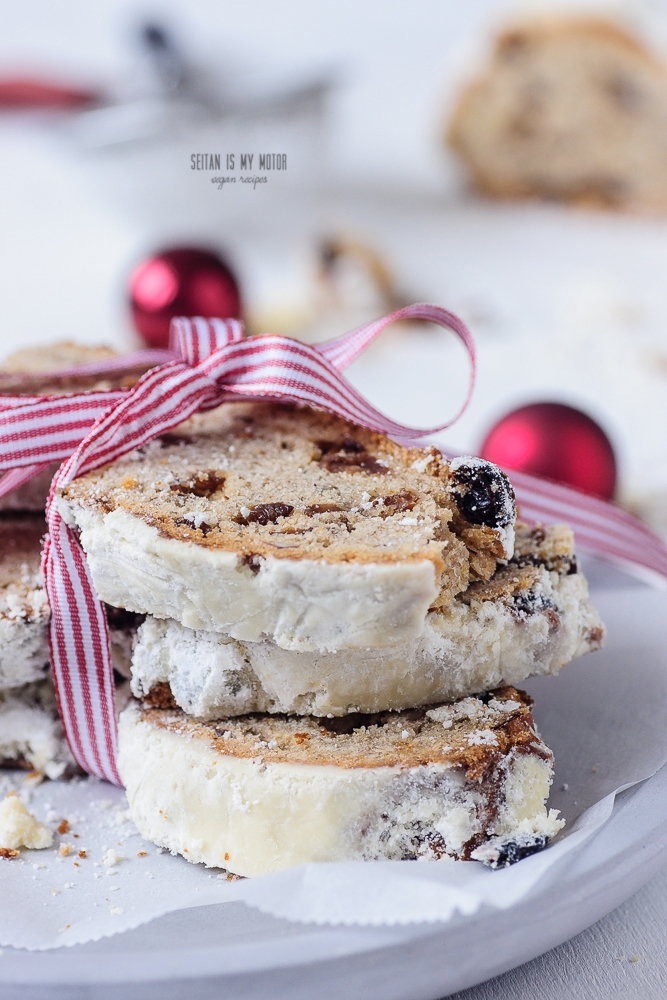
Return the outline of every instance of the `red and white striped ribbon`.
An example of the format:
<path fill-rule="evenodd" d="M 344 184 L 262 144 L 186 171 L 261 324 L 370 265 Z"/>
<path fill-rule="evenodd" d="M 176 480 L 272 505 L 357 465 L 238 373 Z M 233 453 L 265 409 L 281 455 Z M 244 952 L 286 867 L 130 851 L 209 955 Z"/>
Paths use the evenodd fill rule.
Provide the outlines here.
<path fill-rule="evenodd" d="M 377 335 L 395 320 L 428 320 L 454 331 L 469 351 L 472 375 L 464 408 L 471 394 L 475 368 L 474 344 L 467 328 L 457 317 L 435 306 L 415 304 L 324 344 L 311 346 L 281 336 L 265 335 L 244 339 L 242 326 L 237 320 L 174 319 L 169 360 L 145 373 L 132 389 L 97 391 L 54 397 L 6 396 L 0 403 L 0 470 L 7 470 L 0 484 L 0 496 L 6 484 L 20 485 L 51 462 L 64 460 L 54 479 L 47 508 L 49 532 L 42 560 L 51 613 L 50 638 L 53 674 L 64 729 L 76 761 L 87 771 L 118 783 L 113 677 L 106 619 L 75 532 L 62 519 L 55 500 L 56 490 L 81 475 L 114 460 L 176 426 L 191 415 L 231 399 L 270 397 L 311 404 L 370 428 L 402 439 L 419 438 L 448 427 L 457 417 L 438 427 L 423 431 L 398 424 L 373 407 L 339 374 Z M 511 473 L 524 517 L 541 521 L 566 520 L 574 524 L 579 541 L 596 553 L 635 562 L 667 578 L 667 548 L 634 518 L 611 505 L 560 486 Z"/>
<path fill-rule="evenodd" d="M 6 470 L 0 481 L 0 497 L 13 491 L 56 462 L 69 457 L 87 432 L 111 404 L 125 397 L 130 390 L 126 388 L 59 393 L 54 395 L 35 394 L 35 388 L 47 380 L 66 385 L 69 379 L 96 376 L 105 377 L 142 371 L 178 358 L 174 351 L 146 350 L 126 355 L 110 357 L 102 361 L 83 363 L 49 372 L 0 372 L 0 472 Z M 3 393 L 3 388 L 9 385 L 13 391 Z"/>
<path fill-rule="evenodd" d="M 172 348 L 179 359 L 148 371 L 131 390 L 108 391 L 108 404 L 54 476 L 47 512 L 49 531 L 43 561 L 46 588 L 52 611 L 50 633 L 52 667 L 63 725 L 75 759 L 87 771 L 120 783 L 115 761 L 116 735 L 112 670 L 106 619 L 75 532 L 63 520 L 54 501 L 55 491 L 79 476 L 116 459 L 179 424 L 197 411 L 213 408 L 228 399 L 276 397 L 321 407 L 367 427 L 402 437 L 414 437 L 450 426 L 421 431 L 394 422 L 370 405 L 339 373 L 389 323 L 402 319 L 424 319 L 452 329 L 465 344 L 471 359 L 470 394 L 474 377 L 474 344 L 468 330 L 458 318 L 438 307 L 414 305 L 362 327 L 341 339 L 314 347 L 284 337 L 267 335 L 244 339 L 242 326 L 237 320 L 176 319 L 172 325 Z M 0 469 L 6 451 L 6 469 L 18 458 L 17 429 L 27 434 L 21 461 L 34 463 L 36 456 L 62 458 L 65 442 L 70 442 L 78 419 L 81 429 L 98 401 L 89 393 L 60 398 L 57 413 L 53 400 L 44 400 L 41 408 L 35 401 L 13 408 L 7 431 L 0 423 Z M 85 417 L 80 414 L 78 403 L 91 395 Z"/>
<path fill-rule="evenodd" d="M 514 486 L 521 518 L 527 521 L 545 523 L 566 522 L 574 529 L 577 548 L 632 567 L 639 568 L 658 578 L 662 585 L 667 578 L 667 545 L 644 524 L 624 509 L 593 496 L 581 493 L 563 485 L 511 470 L 506 470 Z"/>

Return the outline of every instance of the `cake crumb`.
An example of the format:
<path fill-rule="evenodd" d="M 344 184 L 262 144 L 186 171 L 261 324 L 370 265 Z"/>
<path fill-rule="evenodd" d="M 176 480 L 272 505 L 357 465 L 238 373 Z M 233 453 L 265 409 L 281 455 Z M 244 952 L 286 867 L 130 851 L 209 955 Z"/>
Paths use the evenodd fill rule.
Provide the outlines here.
<path fill-rule="evenodd" d="M 36 819 L 28 810 L 23 802 L 17 795 L 9 793 L 0 805 L 0 846 L 10 849 L 18 849 L 22 847 L 30 849 L 43 849 L 51 846 L 53 842 L 53 836 L 50 830 Z"/>
<path fill-rule="evenodd" d="M 111 868 L 123 860 L 123 856 L 113 849 L 108 849 L 102 858 L 102 864 L 109 868 Z"/>

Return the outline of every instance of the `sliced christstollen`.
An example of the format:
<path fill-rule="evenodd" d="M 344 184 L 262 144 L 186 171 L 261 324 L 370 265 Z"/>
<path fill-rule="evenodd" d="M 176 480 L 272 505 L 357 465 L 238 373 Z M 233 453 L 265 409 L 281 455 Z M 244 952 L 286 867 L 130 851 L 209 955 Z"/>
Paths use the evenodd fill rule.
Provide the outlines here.
<path fill-rule="evenodd" d="M 488 580 L 513 550 L 515 504 L 509 480 L 495 466 L 477 459 L 446 460 L 434 449 L 410 449 L 321 411 L 276 404 L 227 404 L 104 468 L 82 477 L 63 490 L 58 502 L 65 519 L 79 528 L 97 591 L 108 604 L 178 621 L 189 628 L 217 631 L 245 641 L 268 639 L 289 650 L 330 650 L 395 646 L 420 636 L 428 608 L 446 607 L 474 580 Z"/>
<path fill-rule="evenodd" d="M 44 677 L 49 668 L 49 652 L 47 631 L 50 613 L 41 575 L 41 542 L 46 530 L 45 520 L 38 515 L 0 515 L 0 690 L 17 687 Z"/>
<path fill-rule="evenodd" d="M 65 741 L 57 709 L 55 693 L 49 676 L 42 680 L 10 691 L 0 692 L 0 766 L 34 770 L 54 779 L 76 771 L 76 766 Z"/>
<path fill-rule="evenodd" d="M 252 715 L 216 724 L 191 720 L 180 711 L 150 708 L 134 702 L 120 718 L 119 769 L 127 791 L 131 816 L 144 837 L 193 861 L 221 867 L 241 875 L 255 875 L 307 862 L 391 859 L 475 858 L 494 864 L 506 864 L 544 846 L 563 824 L 545 807 L 553 772 L 553 756 L 536 732 L 526 695 L 510 687 L 488 695 L 426 710 L 351 716 L 340 719 Z"/>
<path fill-rule="evenodd" d="M 428 612 L 420 638 L 390 649 L 360 649 L 331 653 L 287 651 L 270 642 L 244 642 L 209 631 L 188 629 L 172 619 L 161 620 L 149 616 L 138 630 L 132 658 L 132 688 L 135 695 L 164 706 L 173 705 L 202 720 L 218 719 L 250 712 L 281 712 L 320 716 L 402 709 L 451 700 L 506 684 L 517 684 L 534 674 L 553 674 L 571 660 L 601 646 L 605 630 L 588 597 L 586 578 L 577 571 L 571 530 L 562 526 L 546 529 L 518 525 L 515 557 L 486 583 L 474 583 L 448 607 Z"/>
<path fill-rule="evenodd" d="M 41 679 L 48 673 L 50 661 L 48 634 L 50 611 L 41 573 L 41 548 L 46 529 L 44 518 L 38 514 L 25 513 L 0 515 L 0 692 L 13 689 Z M 129 677 L 132 642 L 137 628 L 144 617 L 115 608 L 107 607 L 107 616 L 114 669 L 124 677 Z"/>
<path fill-rule="evenodd" d="M 40 568 L 42 540 L 46 529 L 44 517 L 34 514 L 0 515 L 0 766 L 28 768 L 55 779 L 75 770 L 74 763 L 64 740 L 51 679 L 48 628 L 50 613 Z M 119 673 L 128 676 L 132 641 L 141 617 L 109 608 L 108 615 L 113 664 Z"/>
<path fill-rule="evenodd" d="M 67 744 L 59 716 L 56 696 L 51 676 L 47 676 L 42 680 L 6 691 L 0 691 L 0 768 L 16 768 L 33 771 L 51 779 L 73 776 L 80 773 Z M 116 710 L 123 711 L 131 697 L 128 682 L 117 680 L 115 692 Z"/>

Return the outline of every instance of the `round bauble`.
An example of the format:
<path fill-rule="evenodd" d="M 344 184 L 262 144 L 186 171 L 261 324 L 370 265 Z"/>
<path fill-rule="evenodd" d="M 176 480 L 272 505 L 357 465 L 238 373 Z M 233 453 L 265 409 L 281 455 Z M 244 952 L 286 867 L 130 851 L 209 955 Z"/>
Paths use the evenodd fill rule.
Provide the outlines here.
<path fill-rule="evenodd" d="M 486 436 L 480 451 L 481 456 L 503 467 L 529 473 L 566 484 L 584 492 L 611 499 L 615 493 L 617 471 L 613 448 L 602 428 L 588 415 L 572 407 L 558 403 L 537 403 L 516 409 L 502 418 Z"/>
<path fill-rule="evenodd" d="M 168 348 L 170 322 L 174 316 L 196 316 L 230 318 L 241 318 L 241 300 L 237 280 L 229 267 L 216 253 L 196 248 L 184 247 L 170 249 L 150 257 L 139 263 L 130 276 L 129 287 L 130 308 L 135 328 L 147 345 L 157 348 Z"/>

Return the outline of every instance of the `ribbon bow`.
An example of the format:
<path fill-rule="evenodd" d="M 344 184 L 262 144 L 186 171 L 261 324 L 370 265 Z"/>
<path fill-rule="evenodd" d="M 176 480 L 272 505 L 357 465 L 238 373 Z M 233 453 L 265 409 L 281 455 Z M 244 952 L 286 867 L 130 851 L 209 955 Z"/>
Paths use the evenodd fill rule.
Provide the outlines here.
<path fill-rule="evenodd" d="M 394 436 L 414 438 L 449 426 L 467 405 L 474 383 L 474 343 L 465 323 L 446 310 L 430 305 L 412 305 L 327 343 L 311 346 L 276 334 L 244 338 L 243 324 L 236 320 L 175 318 L 171 330 L 172 360 L 147 372 L 132 389 L 107 394 L 107 405 L 55 475 L 47 508 L 48 535 L 43 557 L 45 583 L 51 610 L 50 639 L 52 671 L 63 727 L 76 762 L 85 770 L 120 784 L 116 763 L 117 734 L 112 666 L 106 617 L 75 532 L 64 521 L 54 500 L 56 490 L 82 475 L 112 461 L 173 428 L 197 412 L 211 409 L 230 399 L 274 397 L 324 408 L 348 420 Z M 468 393 L 460 412 L 450 422 L 427 431 L 395 423 L 369 404 L 339 373 L 389 324 L 400 319 L 428 320 L 455 331 L 468 350 L 472 363 Z M 104 400 L 93 393 L 27 404 L 22 425 L 20 406 L 13 409 L 14 433 L 29 427 L 28 444 L 21 461 L 26 464 L 32 456 L 60 458 L 82 425 L 82 403 L 89 417 Z"/>
<path fill-rule="evenodd" d="M 242 324 L 235 320 L 193 318 L 172 321 L 170 352 L 143 352 L 133 358 L 155 365 L 130 389 L 95 390 L 58 396 L 16 395 L 0 397 L 0 494 L 16 488 L 55 461 L 63 462 L 54 478 L 47 507 L 48 534 L 43 555 L 43 572 L 51 610 L 50 639 L 52 671 L 64 731 L 76 761 L 85 771 L 121 784 L 116 765 L 117 736 L 113 676 L 106 617 L 75 532 L 63 519 L 55 500 L 57 490 L 82 475 L 116 459 L 169 430 L 196 413 L 237 398 L 276 398 L 309 404 L 393 437 L 415 439 L 451 426 L 467 406 L 474 383 L 475 353 L 471 334 L 460 319 L 438 306 L 412 305 L 323 344 L 310 346 L 283 336 L 267 335 L 244 338 Z M 464 344 L 471 358 L 471 375 L 466 399 L 458 413 L 449 422 L 427 430 L 400 425 L 373 407 L 340 374 L 390 322 L 409 319 L 428 320 L 454 331 Z M 647 528 L 620 508 L 562 486 L 513 472 L 512 477 L 523 517 L 528 520 L 566 520 L 575 528 L 578 544 L 598 554 L 641 567 L 667 579 L 667 548 Z M 72 368 L 63 374 L 102 374 L 128 367 L 131 357 Z"/>

